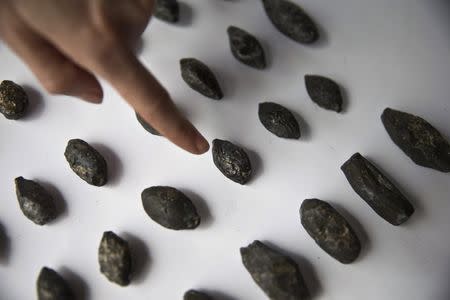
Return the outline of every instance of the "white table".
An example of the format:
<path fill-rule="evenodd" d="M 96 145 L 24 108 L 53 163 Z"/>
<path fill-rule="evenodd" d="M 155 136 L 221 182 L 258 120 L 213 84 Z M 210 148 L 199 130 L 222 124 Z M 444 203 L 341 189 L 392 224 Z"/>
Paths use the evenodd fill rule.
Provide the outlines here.
<path fill-rule="evenodd" d="M 225 138 L 251 150 L 257 176 L 248 186 L 241 186 L 226 179 L 213 165 L 211 153 L 195 157 L 144 131 L 136 121 L 132 109 L 106 84 L 103 105 L 92 105 L 68 97 L 47 95 L 24 65 L 0 43 L 0 78 L 13 80 L 33 88 L 31 114 L 23 121 L 10 121 L 0 116 L 0 221 L 9 241 L 9 250 L 0 257 L 0 299 L 35 299 L 35 280 L 43 265 L 59 270 L 86 299 L 182 299 L 183 292 L 191 288 L 203 289 L 220 299 L 266 299 L 241 264 L 239 249 L 256 239 L 268 242 L 297 259 L 315 299 L 418 299 L 442 300 L 450 298 L 450 200 L 449 175 L 417 166 L 392 143 L 382 125 L 379 114 L 388 106 L 423 116 L 446 136 L 450 138 L 450 7 L 447 0 L 318 1 L 310 0 L 298 1 L 323 29 L 323 39 L 315 46 L 302 46 L 281 35 L 268 20 L 259 0 L 227 1 L 189 1 L 190 11 L 183 7 L 182 25 L 175 26 L 154 20 L 144 35 L 142 59 L 168 89 L 179 106 L 208 139 Z M 353 191 L 340 170 L 340 165 L 357 151 L 369 158 L 388 174 L 409 197 L 417 210 L 409 221 L 400 227 L 394 227 L 379 217 Z M 363 241 L 363 250 L 358 260 L 350 265 L 342 265 L 319 248 L 300 225 L 298 210 L 303 199 L 312 197 L 328 201 L 347 216 Z M 202 225 L 194 231 L 174 232 L 161 227 L 148 218 L 141 205 L 140 192 L 151 185 L 169 185 L 179 188 L 193 198 L 204 218 Z M 102 232 L 110 229 L 129 240 L 134 251 L 139 254 L 137 275 L 130 286 L 123 288 L 108 282 L 98 269 L 97 250 Z M 47 183 L 66 204 L 65 213 L 52 224 L 40 227 L 25 218 L 19 208 L 15 195 L 13 180 L 17 175 Z M 98 147 L 105 156 L 111 169 L 111 183 L 101 188 L 89 186 L 68 169 L 63 153 L 69 138 L 81 138 Z M 283 104 L 301 116 L 304 135 L 298 142 L 280 139 L 264 130 L 257 117 L 257 103 L 269 100 Z M 222 102 L 210 101 L 187 87 L 179 73 L 179 58 L 196 57 L 212 67 L 222 85 L 225 96 Z M 254 70 L 236 61 L 229 50 L 226 28 L 232 24 L 244 28 L 262 41 L 269 59 L 269 68 L 264 71 Z M 343 86 L 348 103 L 344 113 L 338 114 L 318 108 L 308 97 L 302 80 L 305 73 L 328 75 Z"/>

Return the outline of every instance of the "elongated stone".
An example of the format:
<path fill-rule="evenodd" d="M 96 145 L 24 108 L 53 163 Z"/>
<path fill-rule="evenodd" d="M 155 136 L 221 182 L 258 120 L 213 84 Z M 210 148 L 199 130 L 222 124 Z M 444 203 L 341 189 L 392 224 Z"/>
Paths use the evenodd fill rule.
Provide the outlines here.
<path fill-rule="evenodd" d="M 259 41 L 252 35 L 246 31 L 235 26 L 229 26 L 227 30 L 231 51 L 234 57 L 241 62 L 245 64 L 254 68 L 260 69 L 264 69 L 266 67 L 266 63 L 264 51 Z"/>
<path fill-rule="evenodd" d="M 351 158 L 344 163 L 341 168 L 350 184 L 356 193 L 380 216 L 393 225 L 399 225 L 405 222 L 414 213 L 414 208 L 407 199 L 386 176 L 381 173 L 376 167 L 359 153 L 355 153 Z"/>
<path fill-rule="evenodd" d="M 144 209 L 149 217 L 160 225 L 169 229 L 179 230 L 196 228 L 200 223 L 201 219 L 193 203 L 188 197 L 178 190 L 172 187 L 162 186 L 156 186 L 145 189 L 142 193 L 141 196 Z"/>
<path fill-rule="evenodd" d="M 202 292 L 201 292 L 194 290 L 188 290 L 184 295 L 183 300 L 214 300 L 210 296 Z"/>
<path fill-rule="evenodd" d="M 390 108 L 386 108 L 381 117 L 382 122 L 386 130 L 393 141 L 398 147 L 418 165 L 434 169 L 443 172 L 450 172 L 450 144 L 441 134 L 438 130 L 433 127 L 432 125 L 422 118 L 408 113 L 396 110 Z"/>
<path fill-rule="evenodd" d="M 255 241 L 249 245 L 240 249 L 241 256 L 243 264 L 255 282 L 264 292 L 270 299 L 277 300 L 299 300 L 306 299 L 308 295 L 308 291 L 301 274 L 298 265 L 289 257 L 280 253 L 259 241 Z"/>
<path fill-rule="evenodd" d="M 179 19 L 179 5 L 177 0 L 156 0 L 154 11 L 154 16 L 159 19 L 169 23 L 177 23 Z"/>
<path fill-rule="evenodd" d="M 20 208 L 25 216 L 36 224 L 41 225 L 46 224 L 56 218 L 56 209 L 53 197 L 40 185 L 32 180 L 28 180 L 22 177 L 17 177 L 15 180 L 16 193 Z"/>
<path fill-rule="evenodd" d="M 68 142 L 64 155 L 74 173 L 78 175 L 82 179 L 88 183 L 95 186 L 103 186 L 107 181 L 107 165 L 105 160 L 99 152 L 83 140 L 79 139 L 73 139 Z"/>
<path fill-rule="evenodd" d="M 181 74 L 184 81 L 193 89 L 203 95 L 212 99 L 219 100 L 223 98 L 223 94 L 220 86 L 214 74 L 205 64 L 198 60 L 194 58 L 185 58 L 180 60 L 180 64 Z"/>
<path fill-rule="evenodd" d="M 47 267 L 43 267 L 40 272 L 37 281 L 37 292 L 38 300 L 70 300 L 75 299 L 73 292 L 63 277 L 56 272 L 52 269 Z"/>
<path fill-rule="evenodd" d="M 343 101 L 340 89 L 338 85 L 332 80 L 328 78 L 322 76 L 314 75 L 305 75 L 305 83 L 307 91 L 312 101 L 319 105 L 321 107 L 328 110 L 332 110 L 338 112 L 342 111 L 342 105 Z"/>
<path fill-rule="evenodd" d="M 284 0 L 262 0 L 263 5 L 267 15 L 275 27 L 282 33 L 293 40 L 303 44 L 309 44 L 315 42 L 319 37 L 318 29 L 310 17 L 306 14 L 302 8 L 290 1 Z"/>
<path fill-rule="evenodd" d="M 261 122 L 266 129 L 274 134 L 279 137 L 293 139 L 299 139 L 301 135 L 299 125 L 293 114 L 289 110 L 282 106 L 276 103 L 270 102 L 259 103 L 258 115 Z"/>
<path fill-rule="evenodd" d="M 337 260 L 344 264 L 348 264 L 354 261 L 359 255 L 361 248 L 360 242 L 354 231 L 345 219 L 331 205 L 324 201 L 317 199 L 306 199 L 301 203 L 300 213 L 301 223 L 307 232 L 324 251 Z"/>
<path fill-rule="evenodd" d="M 111 230 L 103 233 L 98 252 L 98 259 L 100 267 L 100 272 L 110 281 L 122 286 L 127 286 L 130 282 L 132 263 L 131 253 L 127 242 L 113 232 Z"/>
<path fill-rule="evenodd" d="M 20 119 L 24 115 L 29 103 L 27 94 L 23 88 L 19 85 L 13 82 L 14 81 L 5 80 L 0 83 L 0 112 L 8 119 Z"/>
<path fill-rule="evenodd" d="M 245 184 L 250 180 L 252 173 L 252 168 L 250 160 L 246 152 L 241 148 L 228 141 L 218 139 L 214 139 L 213 142 L 212 154 L 214 163 L 216 166 L 222 173 L 224 175 L 231 180 L 240 184 Z"/>
<path fill-rule="evenodd" d="M 161 134 L 148 123 L 137 113 L 136 112 L 136 117 L 138 121 L 145 130 L 150 133 L 154 135 L 161 136 Z"/>

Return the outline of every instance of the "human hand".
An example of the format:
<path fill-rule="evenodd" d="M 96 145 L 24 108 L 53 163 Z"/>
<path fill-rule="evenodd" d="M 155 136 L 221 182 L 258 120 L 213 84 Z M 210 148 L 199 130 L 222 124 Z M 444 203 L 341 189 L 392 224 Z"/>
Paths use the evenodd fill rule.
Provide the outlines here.
<path fill-rule="evenodd" d="M 30 68 L 47 91 L 53 94 L 63 94 L 78 97 L 93 103 L 100 103 L 104 95 L 97 77 L 105 78 L 141 117 L 167 138 L 182 148 L 195 154 L 205 153 L 209 148 L 208 142 L 179 112 L 167 92 L 150 72 L 138 60 L 132 49 L 147 25 L 153 10 L 154 0 L 0 0 L 0 36 L 9 46 Z"/>

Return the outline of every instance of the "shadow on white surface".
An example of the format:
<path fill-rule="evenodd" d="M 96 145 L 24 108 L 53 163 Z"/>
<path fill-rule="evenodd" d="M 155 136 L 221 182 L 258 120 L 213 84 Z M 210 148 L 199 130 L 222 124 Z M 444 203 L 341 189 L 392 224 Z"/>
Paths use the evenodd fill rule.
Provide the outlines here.
<path fill-rule="evenodd" d="M 311 140 L 312 138 L 312 134 L 311 128 L 307 122 L 305 120 L 297 111 L 289 109 L 291 111 L 295 118 L 298 122 L 300 129 L 301 134 L 300 141 L 304 141 L 306 142 Z"/>
<path fill-rule="evenodd" d="M 339 85 L 339 86 L 343 102 L 342 103 L 341 114 L 345 114 L 349 111 L 350 101 L 350 96 L 349 89 L 346 87 L 340 84 Z"/>
<path fill-rule="evenodd" d="M 297 263 L 299 267 L 300 272 L 303 278 L 308 290 L 308 295 L 307 299 L 313 299 L 320 296 L 322 292 L 322 287 L 317 275 L 312 264 L 302 256 L 292 252 L 284 250 L 270 242 L 264 240 L 263 243 L 277 251 L 289 257 Z"/>
<path fill-rule="evenodd" d="M 437 295 L 439 295 L 435 298 L 438 300 L 446 300 L 450 299 L 450 286 L 448 283 L 448 278 L 450 278 L 450 256 L 449 256 L 445 264 L 447 266 L 446 270 L 448 271 L 446 272 L 444 272 L 443 276 L 440 278 L 442 278 L 441 282 L 442 290 L 437 291 Z"/>
<path fill-rule="evenodd" d="M 43 95 L 34 87 L 30 85 L 26 84 L 22 85 L 22 86 L 28 96 L 29 104 L 29 105 L 22 120 L 27 121 L 32 121 L 38 119 L 43 113 L 45 109 L 45 103 L 43 99 Z"/>
<path fill-rule="evenodd" d="M 123 165 L 121 160 L 112 149 L 107 146 L 103 144 L 97 143 L 91 143 L 92 147 L 93 147 L 105 158 L 107 165 L 108 177 L 107 186 L 118 186 L 123 176 Z"/>
<path fill-rule="evenodd" d="M 179 13 L 180 13 L 179 17 L 179 21 L 175 25 L 183 27 L 187 27 L 192 25 L 194 20 L 194 12 L 190 6 L 184 2 L 179 2 Z"/>
<path fill-rule="evenodd" d="M 11 250 L 11 242 L 6 230 L 6 228 L 0 222 L 0 265 L 6 265 L 9 263 L 9 259 Z"/>
<path fill-rule="evenodd" d="M 358 257 L 354 263 L 358 263 L 362 259 L 370 252 L 372 247 L 371 242 L 369 236 L 364 228 L 358 220 L 341 205 L 334 202 L 329 203 L 341 214 L 350 225 L 356 234 L 360 241 L 361 245 L 361 251 Z M 369 206 L 368 209 L 372 209 Z"/>
<path fill-rule="evenodd" d="M 200 215 L 201 221 L 199 228 L 203 229 L 204 228 L 208 228 L 213 222 L 213 217 L 205 200 L 196 193 L 188 189 L 180 189 L 180 191 L 186 195 L 193 203 L 196 208 L 199 215 Z"/>
<path fill-rule="evenodd" d="M 59 273 L 60 271 L 61 276 L 66 280 L 69 286 L 73 292 L 75 296 L 75 299 L 84 300 L 91 300 L 90 289 L 85 280 L 80 277 L 80 276 L 69 269 L 69 268 L 65 267 L 61 267 Z"/>
<path fill-rule="evenodd" d="M 132 266 L 131 285 L 141 284 L 145 281 L 148 275 L 151 263 L 151 259 L 150 255 L 149 250 L 145 242 L 136 236 L 127 232 L 125 232 L 120 235 L 128 242 L 132 258 Z"/>
<path fill-rule="evenodd" d="M 256 181 L 257 181 L 259 177 L 263 174 L 264 168 L 263 161 L 258 153 L 254 151 L 251 149 L 245 148 L 244 150 L 246 151 L 248 155 L 251 162 L 252 170 L 252 175 L 249 184 L 251 184 Z"/>
<path fill-rule="evenodd" d="M 269 71 L 273 63 L 273 54 L 272 49 L 269 44 L 265 39 L 255 36 L 260 43 L 263 49 L 266 63 L 266 68 L 263 70 L 256 70 L 258 71 L 263 72 L 267 72 Z M 249 32 L 252 34 L 254 33 Z"/>
<path fill-rule="evenodd" d="M 210 68 L 216 77 L 218 81 L 223 93 L 223 97 L 220 101 L 231 101 L 231 99 L 236 97 L 238 89 L 237 85 L 237 77 L 235 74 L 231 74 L 226 68 L 218 68 L 219 65 L 223 65 L 214 60 L 215 62 L 214 66 L 211 64 Z M 208 99 L 211 101 L 218 101 L 216 100 Z M 209 66 L 207 62 L 204 63 Z"/>
<path fill-rule="evenodd" d="M 328 33 L 320 23 L 319 21 L 318 23 L 314 17 L 315 16 L 311 16 L 317 28 L 319 33 L 319 37 L 317 41 L 311 44 L 305 45 L 308 47 L 314 48 L 315 49 L 324 48 L 328 47 L 330 43 L 330 39 Z"/>
<path fill-rule="evenodd" d="M 53 198 L 56 209 L 56 218 L 55 220 L 51 222 L 51 224 L 56 223 L 60 221 L 65 217 L 67 216 L 68 212 L 67 203 L 59 189 L 54 186 L 53 184 L 43 180 L 37 179 L 36 178 L 36 182 L 40 184 Z"/>

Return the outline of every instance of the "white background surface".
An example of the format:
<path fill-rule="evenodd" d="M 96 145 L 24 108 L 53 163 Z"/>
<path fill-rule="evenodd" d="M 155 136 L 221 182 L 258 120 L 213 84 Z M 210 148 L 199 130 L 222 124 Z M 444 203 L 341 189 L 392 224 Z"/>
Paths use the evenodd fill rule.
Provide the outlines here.
<path fill-rule="evenodd" d="M 182 8 L 182 25 L 174 26 L 154 20 L 144 35 L 143 60 L 166 86 L 179 106 L 208 139 L 226 138 L 251 150 L 256 176 L 248 186 L 240 186 L 225 178 L 213 165 L 211 153 L 196 157 L 176 148 L 163 139 L 147 134 L 136 121 L 132 109 L 110 88 L 106 86 L 104 104 L 97 106 L 66 97 L 47 96 L 27 68 L 0 43 L 0 78 L 13 80 L 36 90 L 30 94 L 32 105 L 29 116 L 24 120 L 13 122 L 0 117 L 0 223 L 9 242 L 0 257 L 0 299 L 35 299 L 35 281 L 41 267 L 45 265 L 60 271 L 85 299 L 182 299 L 183 292 L 191 288 L 203 289 L 223 300 L 266 299 L 240 262 L 239 248 L 257 239 L 269 242 L 297 260 L 315 299 L 450 299 L 450 200 L 449 175 L 417 166 L 392 143 L 378 118 L 383 109 L 388 106 L 423 116 L 450 138 L 450 17 L 448 1 L 391 0 L 375 1 L 346 0 L 336 1 L 297 0 L 322 28 L 322 38 L 316 46 L 302 46 L 281 35 L 268 20 L 259 0 L 227 1 L 192 1 Z M 352 190 L 338 167 L 357 150 L 389 174 L 415 205 L 416 213 L 401 227 L 394 227 L 379 217 Z M 348 217 L 363 242 L 363 250 L 358 260 L 350 265 L 342 265 L 319 248 L 300 225 L 298 210 L 303 199 L 311 197 L 327 200 Z M 151 185 L 171 185 L 187 193 L 197 205 L 203 218 L 201 226 L 193 231 L 175 232 L 161 227 L 149 219 L 141 206 L 140 192 Z M 19 208 L 15 195 L 13 180 L 17 175 L 47 183 L 55 195 L 66 202 L 65 213 L 52 224 L 40 227 L 25 218 Z M 138 271 L 130 286 L 123 288 L 109 282 L 99 273 L 97 249 L 102 233 L 110 229 L 129 240 L 133 251 L 138 253 Z M 69 138 L 81 138 L 94 145 L 105 155 L 111 170 L 109 185 L 100 188 L 89 186 L 70 170 L 62 154 Z M 304 136 L 298 142 L 280 139 L 265 130 L 257 119 L 257 103 L 268 100 L 276 101 L 301 115 Z M 236 61 L 229 51 L 226 29 L 231 24 L 243 27 L 261 40 L 267 52 L 270 67 L 264 71 L 254 70 Z M 179 75 L 179 59 L 183 57 L 196 57 L 211 67 L 223 87 L 225 96 L 222 102 L 212 101 L 189 89 Z M 302 81 L 306 72 L 330 76 L 344 87 L 347 103 L 345 112 L 340 114 L 320 109 L 309 100 Z"/>

